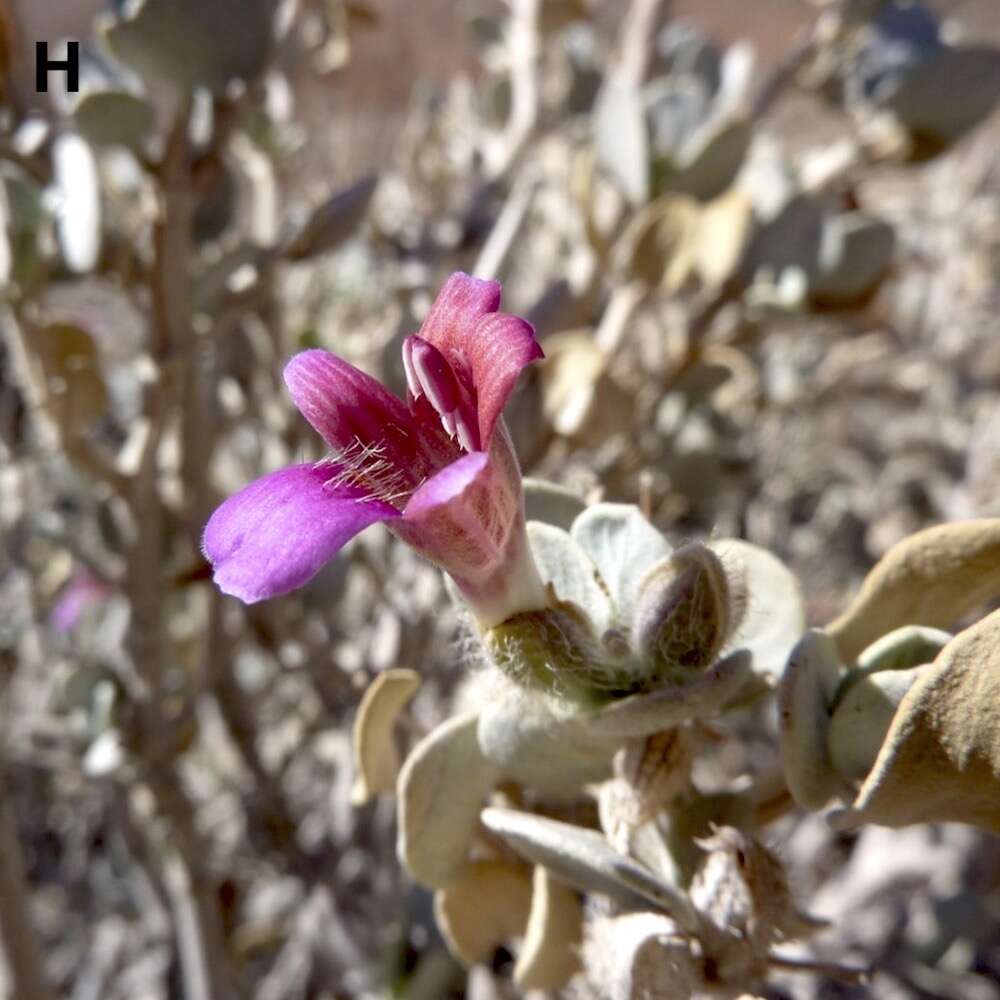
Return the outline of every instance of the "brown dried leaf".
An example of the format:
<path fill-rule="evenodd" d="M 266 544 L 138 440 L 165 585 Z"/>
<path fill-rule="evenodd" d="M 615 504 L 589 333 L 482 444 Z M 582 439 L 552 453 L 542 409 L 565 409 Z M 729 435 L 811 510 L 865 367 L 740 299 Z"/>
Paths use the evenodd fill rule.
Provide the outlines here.
<path fill-rule="evenodd" d="M 675 728 L 641 739 L 629 741 L 617 754 L 614 761 L 616 776 L 632 790 L 629 800 L 632 812 L 625 819 L 632 827 L 640 826 L 670 804 L 677 794 L 687 787 L 692 760 L 692 755 L 686 730 Z"/>
<path fill-rule="evenodd" d="M 419 687 L 421 676 L 411 669 L 391 669 L 383 672 L 376 677 L 365 691 L 358 708 L 353 727 L 353 745 L 357 776 L 352 793 L 352 803 L 362 805 L 377 794 L 394 791 L 400 767 L 400 760 L 393 736 L 393 727 L 399 715 Z"/>
<path fill-rule="evenodd" d="M 900 704 L 877 759 L 852 806 L 830 819 L 839 828 L 851 828 L 867 822 L 893 827 L 929 821 L 960 821 L 1000 833 L 1000 611 L 996 611 L 952 640 L 912 686 Z"/>
<path fill-rule="evenodd" d="M 72 323 L 52 323 L 33 330 L 30 346 L 34 349 L 44 372 L 48 394 L 46 403 L 62 432 L 76 436 L 87 433 L 108 408 L 108 395 L 100 369 L 96 346 L 90 334 Z"/>
<path fill-rule="evenodd" d="M 868 574 L 857 596 L 845 612 L 825 629 L 835 642 L 843 662 L 852 663 L 861 651 L 882 635 L 902 625 L 915 624 L 946 628 L 979 605 L 1000 593 L 1000 517 L 940 525 L 914 534 L 891 548 Z"/>
<path fill-rule="evenodd" d="M 614 250 L 617 266 L 623 272 L 626 281 L 640 281 L 646 288 L 654 289 L 662 286 L 667 292 L 676 292 L 687 282 L 695 267 L 700 208 L 694 199 L 681 195 L 670 194 L 658 199 L 635 214 L 624 231 Z"/>

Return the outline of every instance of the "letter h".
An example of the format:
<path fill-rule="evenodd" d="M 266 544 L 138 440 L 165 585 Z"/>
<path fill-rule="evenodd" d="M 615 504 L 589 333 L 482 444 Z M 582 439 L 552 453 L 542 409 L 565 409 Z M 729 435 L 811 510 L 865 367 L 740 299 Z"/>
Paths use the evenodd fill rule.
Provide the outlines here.
<path fill-rule="evenodd" d="M 67 90 L 74 93 L 79 91 L 79 42 L 74 40 L 67 43 L 67 58 L 63 60 L 50 59 L 48 55 L 48 41 L 36 41 L 36 90 L 40 93 L 48 93 L 48 73 L 52 70 L 64 70 L 67 74 Z"/>

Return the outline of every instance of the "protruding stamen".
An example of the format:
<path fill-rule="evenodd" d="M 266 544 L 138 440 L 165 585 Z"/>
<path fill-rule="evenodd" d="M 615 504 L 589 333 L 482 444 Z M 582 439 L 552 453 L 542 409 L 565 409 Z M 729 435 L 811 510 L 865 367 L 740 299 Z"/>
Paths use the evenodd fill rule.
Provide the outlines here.
<path fill-rule="evenodd" d="M 453 413 L 461 402 L 461 390 L 449 363 L 442 353 L 429 343 L 416 336 L 411 336 L 406 343 L 409 347 L 410 362 L 419 385 L 436 411 L 440 414 Z M 404 360 L 407 353 L 404 349 Z"/>
<path fill-rule="evenodd" d="M 478 429 L 463 407 L 454 414 L 456 431 L 461 446 L 469 453 L 479 450 L 479 438 Z"/>
<path fill-rule="evenodd" d="M 408 388 L 411 394 L 416 400 L 423 393 L 414 367 L 412 358 L 413 342 L 414 337 L 409 337 L 403 342 L 402 353 L 402 359 Z"/>

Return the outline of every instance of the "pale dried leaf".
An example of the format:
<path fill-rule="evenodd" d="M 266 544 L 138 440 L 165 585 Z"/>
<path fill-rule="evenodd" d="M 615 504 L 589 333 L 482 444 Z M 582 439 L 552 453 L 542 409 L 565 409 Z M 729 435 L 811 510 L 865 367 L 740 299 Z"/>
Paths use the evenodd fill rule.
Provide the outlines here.
<path fill-rule="evenodd" d="M 649 198 L 649 141 L 642 95 L 638 88 L 621 74 L 611 73 L 606 76 L 594 109 L 594 140 L 599 162 L 614 178 L 625 195 L 633 205 L 642 205 Z"/>
<path fill-rule="evenodd" d="M 717 287 L 726 283 L 736 272 L 743 258 L 750 239 L 754 224 L 752 200 L 749 195 L 738 188 L 733 187 L 704 206 L 699 216 L 695 244 L 695 266 L 702 281 L 710 287 Z"/>
<path fill-rule="evenodd" d="M 497 861 L 479 861 L 469 865 L 461 877 L 447 887 L 435 893 L 434 904 L 436 922 L 453 955 L 469 966 L 489 960 L 497 948 L 508 944 L 524 934 L 532 904 L 532 883 L 527 865 Z"/>
<path fill-rule="evenodd" d="M 533 873 L 531 907 L 523 942 L 513 974 L 514 983 L 522 990 L 551 990 L 561 988 L 580 968 L 579 948 L 582 938 L 583 911 L 581 901 L 577 893 L 551 875 L 546 867 L 536 866 Z"/>
<path fill-rule="evenodd" d="M 352 793 L 353 804 L 362 804 L 376 795 L 394 790 L 399 771 L 400 761 L 393 735 L 393 728 L 398 717 L 419 687 L 420 677 L 417 672 L 407 669 L 392 669 L 380 673 L 367 688 L 359 704 L 353 727 L 353 745 L 357 776 Z"/>

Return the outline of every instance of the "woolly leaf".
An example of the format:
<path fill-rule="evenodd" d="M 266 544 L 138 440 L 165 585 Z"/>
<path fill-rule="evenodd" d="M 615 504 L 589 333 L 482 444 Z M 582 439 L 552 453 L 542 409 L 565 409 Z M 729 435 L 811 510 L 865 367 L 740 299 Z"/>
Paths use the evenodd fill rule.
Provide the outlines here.
<path fill-rule="evenodd" d="M 845 612 L 826 628 L 845 662 L 852 662 L 861 651 L 882 635 L 903 625 L 917 624 L 939 628 L 950 626 L 979 605 L 1000 594 L 1000 518 L 995 518 L 939 525 L 914 534 L 892 547 L 866 577 L 858 594 Z"/>
<path fill-rule="evenodd" d="M 404 764 L 398 779 L 399 817 L 397 852 L 401 861 L 418 881 L 432 888 L 445 888 L 463 873 L 468 863 L 467 856 L 483 802 L 499 777 L 499 769 L 482 755 L 476 735 L 477 713 L 467 713 L 452 718 L 435 729 L 414 748 Z"/>

